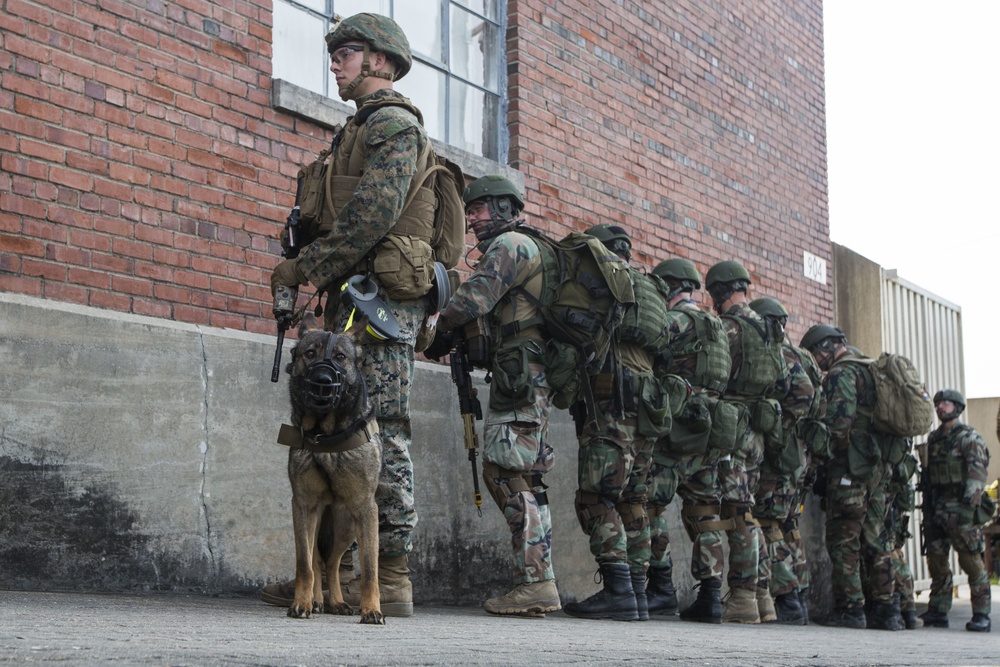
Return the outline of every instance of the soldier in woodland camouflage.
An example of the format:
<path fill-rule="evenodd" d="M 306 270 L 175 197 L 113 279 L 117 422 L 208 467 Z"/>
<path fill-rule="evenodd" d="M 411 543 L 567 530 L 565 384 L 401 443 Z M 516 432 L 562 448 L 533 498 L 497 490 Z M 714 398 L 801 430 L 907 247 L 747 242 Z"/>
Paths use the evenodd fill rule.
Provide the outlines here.
<path fill-rule="evenodd" d="M 284 260 L 274 269 L 271 279 L 272 291 L 310 283 L 330 293 L 324 322 L 327 330 L 344 330 L 352 309 L 339 306 L 340 288 L 351 275 L 369 273 L 379 244 L 405 214 L 404 207 L 413 179 L 427 167 L 429 141 L 419 110 L 393 90 L 393 82 L 408 73 L 412 62 L 409 44 L 400 27 L 388 17 L 361 13 L 340 22 L 326 39 L 340 96 L 356 103 L 358 111 L 336 135 L 330 165 L 333 200 L 325 203 L 334 213 L 314 241 L 303 249 L 297 258 Z M 411 434 L 409 400 L 413 375 L 415 335 L 427 313 L 427 301 L 422 298 L 392 299 L 376 270 L 375 279 L 380 284 L 379 293 L 400 325 L 398 340 L 382 341 L 367 338 L 363 346 L 362 370 L 376 407 L 376 416 L 383 442 L 383 469 L 376 497 L 379 510 L 379 579 L 382 611 L 388 616 L 412 615 L 412 591 L 407 560 L 417 516 L 413 501 L 413 473 L 410 455 Z M 285 605 L 281 585 L 273 585 L 262 591 L 262 600 Z M 358 587 L 348 583 L 344 598 L 353 605 L 358 603 Z M 414 220 L 417 226 L 433 225 L 433 220 Z"/>
<path fill-rule="evenodd" d="M 940 424 L 929 436 L 926 445 L 926 463 L 921 475 L 927 479 L 925 491 L 933 497 L 933 516 L 925 534 L 928 567 L 932 580 L 928 609 L 921 617 L 925 627 L 948 627 L 948 613 L 951 607 L 953 582 L 948 553 L 952 547 L 957 553 L 960 566 L 967 575 L 970 589 L 973 617 L 966 625 L 967 631 L 990 632 L 991 589 L 983 558 L 985 543 L 983 525 L 991 519 L 994 509 L 992 501 L 988 501 L 989 509 L 984 511 L 989 452 L 982 437 L 971 427 L 958 421 L 966 406 L 964 397 L 956 390 L 948 389 L 937 392 L 933 399 Z"/>
<path fill-rule="evenodd" d="M 889 482 L 887 499 L 889 512 L 886 522 L 892 549 L 891 554 L 895 590 L 893 602 L 894 609 L 898 604 L 901 619 L 905 629 L 914 629 L 918 626 L 915 605 L 913 576 L 905 556 L 904 549 L 908 540 L 912 537 L 909 531 L 910 518 L 915 509 L 915 493 L 913 478 L 918 466 L 917 458 L 911 453 L 907 453 L 899 464 L 893 467 Z"/>
<path fill-rule="evenodd" d="M 825 623 L 832 626 L 894 630 L 902 629 L 902 623 L 891 605 L 894 591 L 889 539 L 885 524 L 887 509 L 884 479 L 890 472 L 881 459 L 880 441 L 870 417 L 875 401 L 874 381 L 866 359 L 848 347 L 844 333 L 828 324 L 810 327 L 800 345 L 809 350 L 827 373 L 824 382 L 824 393 L 827 404 L 825 421 L 831 435 L 831 455 L 826 470 L 827 486 L 826 490 L 827 512 L 826 541 L 832 564 L 833 611 Z M 862 557 L 868 562 L 868 589 L 871 593 L 870 614 L 866 620 L 864 590 L 862 586 Z"/>
<path fill-rule="evenodd" d="M 555 455 L 548 439 L 550 392 L 543 363 L 544 337 L 539 327 L 529 327 L 507 336 L 507 325 L 533 318 L 539 313 L 529 294 L 537 300 L 541 286 L 541 261 L 538 243 L 527 234 L 517 231 L 524 203 L 515 185 L 501 176 L 487 176 L 470 183 L 465 192 L 467 220 L 478 241 L 482 255 L 470 278 L 457 289 L 437 321 L 438 337 L 447 340 L 449 333 L 478 320 L 489 333 L 494 349 L 489 365 L 493 378 L 484 429 L 483 478 L 492 498 L 501 510 L 512 534 L 513 589 L 508 593 L 485 601 L 483 607 L 490 614 L 538 617 L 561 608 L 551 557 L 552 528 L 544 475 L 552 470 Z M 441 354 L 449 345 L 436 339 L 427 354 Z"/>
<path fill-rule="evenodd" d="M 698 594 L 695 602 L 679 613 L 682 620 L 717 624 L 722 622 L 721 583 L 723 572 L 723 531 L 734 524 L 720 520 L 721 509 L 717 465 L 720 454 L 709 446 L 709 433 L 702 438 L 692 434 L 698 422 L 695 407 L 716 406 L 730 376 L 731 362 L 728 339 L 718 317 L 699 308 L 691 294 L 702 286 L 700 277 L 693 263 L 681 258 L 671 258 L 661 262 L 653 269 L 652 276 L 666 286 L 669 349 L 667 355 L 657 359 L 656 374 L 661 377 L 672 374 L 682 377 L 691 385 L 691 396 L 683 414 L 675 417 L 672 432 L 655 444 L 649 482 L 650 494 L 648 509 L 651 535 L 651 558 L 646 593 L 650 613 L 676 614 L 678 604 L 672 577 L 673 565 L 666 509 L 676 493 L 683 499 L 682 521 L 692 541 L 691 574 L 697 582 Z"/>

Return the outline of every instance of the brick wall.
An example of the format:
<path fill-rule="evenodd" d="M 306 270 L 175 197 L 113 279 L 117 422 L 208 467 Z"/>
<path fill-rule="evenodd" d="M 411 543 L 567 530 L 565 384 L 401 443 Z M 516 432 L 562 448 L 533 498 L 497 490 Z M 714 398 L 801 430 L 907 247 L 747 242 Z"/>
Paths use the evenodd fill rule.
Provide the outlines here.
<path fill-rule="evenodd" d="M 292 202 L 292 181 L 298 166 L 328 143 L 327 130 L 270 108 L 270 2 L 4 0 L 0 20 L 0 290 L 207 325 L 271 333 L 268 277 L 279 253 L 275 236 Z M 740 2 L 605 3 L 594 0 L 509 0 L 510 161 L 525 174 L 531 222 L 557 231 L 610 221 L 627 227 L 635 237 L 638 259 L 647 266 L 674 253 L 691 258 L 703 270 L 718 259 L 739 258 L 754 276 L 755 293 L 776 295 L 793 311 L 793 338 L 814 321 L 832 317 L 832 291 L 802 276 L 803 248 L 829 260 L 821 12 L 821 0 Z"/>

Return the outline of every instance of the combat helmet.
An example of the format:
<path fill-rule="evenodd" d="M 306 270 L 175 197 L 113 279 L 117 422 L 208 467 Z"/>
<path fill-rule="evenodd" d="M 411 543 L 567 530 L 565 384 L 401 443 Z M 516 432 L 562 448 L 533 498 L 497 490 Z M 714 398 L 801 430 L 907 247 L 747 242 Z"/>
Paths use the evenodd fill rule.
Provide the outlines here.
<path fill-rule="evenodd" d="M 631 241 L 627 232 L 620 226 L 602 223 L 593 226 L 585 232 L 587 234 L 597 238 L 612 252 L 618 255 L 627 261 L 631 259 Z"/>
<path fill-rule="evenodd" d="M 412 64 L 412 55 L 408 40 L 400 26 L 389 17 L 371 13 L 360 13 L 338 21 L 326 37 L 328 53 L 332 55 L 340 46 L 349 41 L 364 41 L 364 58 L 360 74 L 340 91 L 341 97 L 346 100 L 361 81 L 368 76 L 398 81 L 410 71 Z M 396 64 L 395 75 L 385 72 L 370 72 L 370 50 L 386 53 Z"/>
<path fill-rule="evenodd" d="M 772 317 L 782 319 L 787 319 L 789 313 L 782 304 L 776 299 L 769 297 L 762 297 L 750 301 L 749 306 L 756 312 L 763 317 Z"/>
<path fill-rule="evenodd" d="M 675 257 L 660 262 L 652 271 L 653 274 L 669 282 L 675 281 L 680 282 L 690 282 L 693 288 L 685 291 L 690 291 L 701 288 L 701 283 L 700 276 L 694 264 L 688 260 L 683 258 Z"/>
<path fill-rule="evenodd" d="M 966 402 L 962 393 L 954 389 L 945 389 L 937 392 L 933 398 L 933 403 L 936 405 L 943 401 L 950 401 L 958 406 L 963 410 L 966 406 Z"/>
<path fill-rule="evenodd" d="M 743 281 L 748 284 L 752 282 L 748 271 L 738 262 L 734 260 L 728 260 L 719 262 L 711 267 L 706 274 L 705 278 L 706 286 L 710 291 L 715 285 L 732 283 Z"/>
<path fill-rule="evenodd" d="M 800 347 L 809 350 L 828 339 L 837 339 L 842 342 L 846 343 L 846 336 L 840 329 L 828 324 L 819 324 L 811 327 L 803 337 L 800 343 Z"/>
<path fill-rule="evenodd" d="M 466 187 L 463 193 L 463 198 L 466 208 L 472 203 L 484 199 L 489 211 L 491 221 L 477 233 L 477 240 L 484 241 L 490 239 L 520 224 L 518 216 L 524 207 L 523 198 L 517 186 L 508 179 L 499 175 L 487 175 L 475 180 Z"/>

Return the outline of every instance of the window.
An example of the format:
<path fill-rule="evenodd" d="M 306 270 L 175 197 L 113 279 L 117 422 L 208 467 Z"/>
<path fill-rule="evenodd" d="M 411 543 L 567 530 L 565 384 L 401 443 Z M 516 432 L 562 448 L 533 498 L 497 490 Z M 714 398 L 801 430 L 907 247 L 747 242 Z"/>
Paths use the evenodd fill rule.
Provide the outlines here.
<path fill-rule="evenodd" d="M 273 57 L 273 77 L 328 97 L 338 98 L 324 39 L 336 14 L 345 17 L 364 11 L 391 16 L 402 28 L 409 39 L 414 62 L 410 72 L 394 86 L 402 94 L 410 98 L 423 113 L 425 126 L 430 136 L 465 151 L 497 161 L 505 160 L 502 148 L 506 143 L 504 110 L 506 81 L 504 37 L 502 32 L 505 0 L 274 0 Z"/>

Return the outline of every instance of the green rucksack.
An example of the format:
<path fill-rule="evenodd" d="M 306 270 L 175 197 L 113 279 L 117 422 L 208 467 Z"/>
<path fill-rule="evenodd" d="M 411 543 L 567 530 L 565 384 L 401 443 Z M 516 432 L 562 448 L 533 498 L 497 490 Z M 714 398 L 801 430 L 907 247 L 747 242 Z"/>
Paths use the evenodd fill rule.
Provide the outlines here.
<path fill-rule="evenodd" d="M 598 373 L 603 367 L 627 308 L 634 306 L 636 300 L 628 265 L 593 236 L 575 231 L 557 242 L 535 230 L 522 226 L 517 230 L 526 233 L 538 243 L 541 258 L 542 288 L 537 297 L 521 289 L 522 294 L 539 309 L 540 317 L 514 323 L 504 335 L 538 325 L 542 327 L 549 339 L 545 356 L 548 379 L 556 407 L 566 408 L 576 400 L 580 391 L 590 383 L 586 376 Z"/>
<path fill-rule="evenodd" d="M 876 399 L 870 415 L 874 428 L 878 433 L 899 438 L 915 437 L 926 434 L 930 430 L 934 417 L 934 409 L 931 399 L 914 364 L 905 356 L 884 351 L 877 360 L 851 357 L 835 363 L 852 362 L 869 367 L 873 379 Z M 886 437 L 885 442 L 892 442 Z"/>
<path fill-rule="evenodd" d="M 787 378 L 787 368 L 782 351 L 783 333 L 776 322 L 770 322 L 760 318 L 753 318 L 740 314 L 721 316 L 738 324 L 741 330 L 741 353 L 742 363 L 735 376 L 731 377 L 726 390 L 727 395 L 752 398 L 772 397 L 782 380 Z"/>

